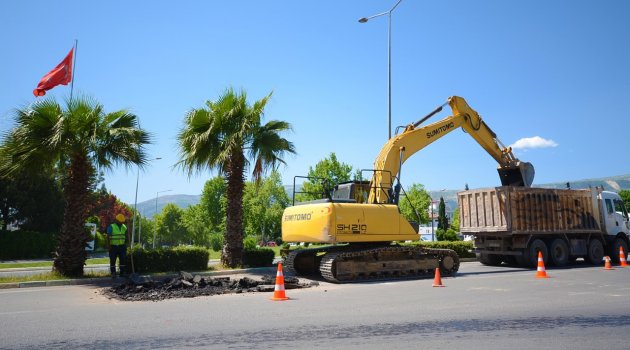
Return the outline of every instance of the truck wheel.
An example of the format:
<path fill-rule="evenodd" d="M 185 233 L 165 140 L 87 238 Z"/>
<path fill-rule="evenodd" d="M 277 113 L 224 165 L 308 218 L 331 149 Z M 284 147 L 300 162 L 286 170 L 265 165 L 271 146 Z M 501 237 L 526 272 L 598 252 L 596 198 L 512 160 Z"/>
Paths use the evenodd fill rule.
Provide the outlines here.
<path fill-rule="evenodd" d="M 613 244 L 611 245 L 609 254 L 612 262 L 615 263 L 620 263 L 619 254 L 620 247 L 622 247 L 624 252 L 624 257 L 627 261 L 628 251 L 628 243 L 622 238 L 616 238 L 613 242 Z"/>
<path fill-rule="evenodd" d="M 596 265 L 601 265 L 604 255 L 604 250 L 603 245 L 601 241 L 597 239 L 590 240 L 587 250 L 587 255 L 584 259 L 591 264 Z"/>
<path fill-rule="evenodd" d="M 480 253 L 476 253 L 477 258 L 482 264 L 490 266 L 497 266 L 501 265 L 502 259 L 500 255 L 492 254 Z"/>
<path fill-rule="evenodd" d="M 559 267 L 566 266 L 569 261 L 569 249 L 567 244 L 563 239 L 556 238 L 551 242 L 549 251 L 551 263 Z"/>
<path fill-rule="evenodd" d="M 542 240 L 538 239 L 534 239 L 530 244 L 527 249 L 524 250 L 523 259 L 524 266 L 531 268 L 537 267 L 538 257 L 538 251 L 542 252 L 543 259 L 546 263 L 548 260 L 548 252 L 547 245 Z"/>

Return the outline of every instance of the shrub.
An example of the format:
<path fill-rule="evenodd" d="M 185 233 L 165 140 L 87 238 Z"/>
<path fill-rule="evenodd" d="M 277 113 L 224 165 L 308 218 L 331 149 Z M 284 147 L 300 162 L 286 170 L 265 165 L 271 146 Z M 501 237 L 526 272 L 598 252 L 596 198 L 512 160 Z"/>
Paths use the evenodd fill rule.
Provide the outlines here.
<path fill-rule="evenodd" d="M 51 258 L 56 248 L 57 243 L 55 234 L 39 232 L 18 230 L 16 231 L 0 231 L 0 260 L 26 259 L 39 258 Z"/>
<path fill-rule="evenodd" d="M 131 269 L 131 259 L 133 254 L 133 260 L 135 271 L 139 273 L 154 272 L 183 271 L 202 271 L 208 269 L 209 251 L 203 247 L 182 247 L 151 249 L 147 249 L 136 246 L 127 254 L 126 261 L 126 265 L 129 270 Z"/>
<path fill-rule="evenodd" d="M 246 236 L 243 241 L 243 245 L 245 250 L 251 250 L 256 248 L 257 246 L 257 242 L 256 237 L 252 236 Z"/>
<path fill-rule="evenodd" d="M 439 241 L 437 242 L 428 242 L 412 243 L 415 245 L 419 244 L 427 248 L 445 249 L 449 249 L 453 250 L 457 253 L 460 258 L 474 258 L 475 254 L 470 251 L 473 249 L 473 242 L 467 241 Z"/>
<path fill-rule="evenodd" d="M 224 238 L 223 234 L 219 233 L 212 233 L 210 236 L 210 246 L 213 251 L 221 251 L 224 244 Z"/>
<path fill-rule="evenodd" d="M 456 231 L 450 228 L 446 230 L 442 229 L 438 229 L 436 232 L 436 236 L 438 241 L 458 241 L 460 240 L 458 236 Z"/>
<path fill-rule="evenodd" d="M 269 248 L 256 248 L 252 249 L 244 249 L 243 254 L 243 262 L 244 266 L 251 267 L 259 267 L 270 266 L 272 265 L 275 254 L 273 250 Z"/>
<path fill-rule="evenodd" d="M 95 251 L 107 251 L 107 234 L 105 233 L 96 232 L 96 233 Z"/>

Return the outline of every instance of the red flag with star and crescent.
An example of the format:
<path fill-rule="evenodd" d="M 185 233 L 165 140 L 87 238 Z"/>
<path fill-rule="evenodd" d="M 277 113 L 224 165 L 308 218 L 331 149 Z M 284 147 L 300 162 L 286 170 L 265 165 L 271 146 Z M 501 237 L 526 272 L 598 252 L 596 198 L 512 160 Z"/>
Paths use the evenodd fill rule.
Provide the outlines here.
<path fill-rule="evenodd" d="M 72 78 L 72 73 L 73 67 L 72 67 L 74 48 L 72 48 L 66 57 L 52 70 L 43 77 L 33 92 L 34 96 L 44 96 L 47 91 L 59 85 L 66 85 L 71 82 Z"/>

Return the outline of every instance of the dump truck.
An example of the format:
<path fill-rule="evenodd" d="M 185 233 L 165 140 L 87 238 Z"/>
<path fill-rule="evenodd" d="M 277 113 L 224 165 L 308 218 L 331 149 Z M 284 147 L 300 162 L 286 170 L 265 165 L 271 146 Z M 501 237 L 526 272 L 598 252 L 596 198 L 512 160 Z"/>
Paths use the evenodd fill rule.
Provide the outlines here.
<path fill-rule="evenodd" d="M 461 234 L 474 236 L 475 251 L 480 262 L 486 265 L 499 265 L 504 263 L 526 267 L 536 267 L 538 251 L 542 252 L 544 262 L 557 266 L 566 266 L 580 257 L 592 264 L 601 264 L 604 256 L 608 255 L 614 261 L 619 262 L 621 246 L 627 258 L 629 244 L 630 226 L 628 212 L 620 196 L 616 192 L 605 191 L 601 188 L 579 189 L 557 189 L 505 186 L 481 189 L 458 192 L 460 226 Z"/>
<path fill-rule="evenodd" d="M 452 95 L 446 102 L 418 121 L 410 124 L 386 142 L 374 162 L 374 168 L 363 170 L 372 176 L 370 181 L 356 181 L 334 185 L 334 191 L 324 190 L 324 198 L 312 201 L 295 202 L 295 179 L 294 184 L 293 205 L 285 209 L 282 219 L 282 238 L 284 242 L 300 242 L 319 243 L 327 246 L 291 251 L 284 259 L 284 266 L 288 273 L 299 275 L 319 274 L 328 281 L 338 283 L 373 280 L 431 276 L 438 267 L 443 275 L 454 275 L 459 267 L 459 258 L 454 250 L 446 249 L 430 249 L 419 246 L 406 246 L 391 243 L 401 241 L 419 241 L 418 229 L 401 214 L 398 205 L 405 197 L 401 182 L 403 163 L 414 154 L 454 130 L 462 129 L 496 160 L 501 184 L 508 186 L 531 186 L 535 170 L 530 163 L 521 161 L 514 156 L 510 147 L 505 147 L 476 111 L 471 108 L 463 98 Z M 432 124 L 420 125 L 449 105 L 453 114 Z"/>

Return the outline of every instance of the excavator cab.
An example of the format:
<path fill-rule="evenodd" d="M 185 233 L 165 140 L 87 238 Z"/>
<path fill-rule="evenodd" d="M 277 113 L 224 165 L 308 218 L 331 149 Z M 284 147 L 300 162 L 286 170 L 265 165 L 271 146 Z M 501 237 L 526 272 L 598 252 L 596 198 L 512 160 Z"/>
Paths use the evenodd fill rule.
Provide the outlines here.
<path fill-rule="evenodd" d="M 510 167 L 501 167 L 497 168 L 502 186 L 510 186 L 529 187 L 532 185 L 535 173 L 534 167 L 531 163 L 527 162 L 518 162 L 516 166 Z"/>

